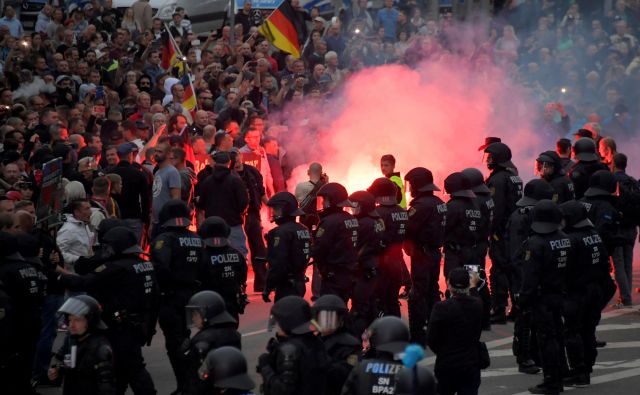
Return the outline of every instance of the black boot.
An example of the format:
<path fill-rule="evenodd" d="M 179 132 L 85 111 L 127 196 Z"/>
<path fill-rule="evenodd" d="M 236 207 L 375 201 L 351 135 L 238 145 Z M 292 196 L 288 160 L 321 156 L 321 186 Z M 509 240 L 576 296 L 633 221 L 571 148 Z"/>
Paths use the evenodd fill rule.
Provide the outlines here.
<path fill-rule="evenodd" d="M 498 310 L 494 310 L 490 317 L 490 323 L 493 324 L 498 324 L 503 325 L 507 323 L 507 318 L 504 309 L 500 309 Z"/>
<path fill-rule="evenodd" d="M 579 373 L 566 378 L 563 381 L 563 385 L 570 387 L 575 387 L 580 388 L 585 387 L 590 385 L 590 378 L 589 374 L 585 373 Z"/>
<path fill-rule="evenodd" d="M 529 374 L 537 374 L 540 370 L 540 368 L 536 365 L 534 361 L 530 359 L 528 359 L 518 364 L 518 371 L 522 373 Z"/>

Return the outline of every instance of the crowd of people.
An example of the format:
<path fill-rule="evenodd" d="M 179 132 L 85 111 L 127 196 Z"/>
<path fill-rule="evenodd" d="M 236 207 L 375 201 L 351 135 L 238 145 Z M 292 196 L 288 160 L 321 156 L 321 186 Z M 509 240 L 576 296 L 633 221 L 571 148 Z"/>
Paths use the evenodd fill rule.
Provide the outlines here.
<path fill-rule="evenodd" d="M 176 383 L 174 394 L 243 393 L 253 388 L 237 330 L 251 291 L 270 304 L 275 335 L 257 362 L 264 394 L 477 393 L 488 355 L 479 340 L 482 331 L 514 319 L 514 349 L 520 373 L 544 373 L 543 383 L 530 389 L 531 393 L 556 394 L 566 386 L 588 386 L 597 354 L 595 331 L 602 311 L 618 293 L 614 308 L 632 307 L 632 261 L 640 215 L 640 186 L 627 172 L 627 156 L 616 149 L 638 133 L 638 2 L 497 1 L 491 15 L 488 2 L 385 2 L 376 10 L 363 0 L 342 8 L 328 21 L 314 8 L 308 13 L 291 0 L 301 55 L 299 59 L 274 48 L 257 30 L 268 13 L 255 12 L 248 0 L 235 17 L 236 24 L 199 38 L 180 7 L 167 25 L 150 15 L 148 1 L 140 0 L 123 13 L 106 1 L 45 4 L 31 34 L 26 34 L 12 4 L 6 4 L 0 23 L 0 142 L 0 380 L 11 394 L 33 394 L 39 385 L 64 385 L 64 394 L 157 393 L 141 352 L 160 326 Z M 523 185 L 508 144 L 509 132 L 485 140 L 487 178 L 479 168 L 456 169 L 437 187 L 426 162 L 402 176 L 395 171 L 396 159 L 390 154 L 380 158 L 381 176 L 365 191 L 349 191 L 314 162 L 308 165 L 308 180 L 291 186 L 292 169 L 317 158 L 288 139 L 306 105 L 331 105 L 351 76 L 364 68 L 396 63 L 414 67 L 452 55 L 467 57 L 478 70 L 490 63 L 503 69 L 539 102 L 537 131 L 549 144 L 536 160 L 536 178 Z M 166 29 L 185 59 L 166 63 Z M 435 373 L 416 364 L 425 353 L 411 341 L 436 353 Z M 61 166 L 61 182 L 44 188 L 52 162 Z M 461 45 L 462 25 L 481 30 L 471 45 Z M 62 349 L 52 350 L 58 327 L 68 330 Z M 311 305 L 305 300 L 308 265 L 313 265 Z M 408 323 L 401 320 L 399 298 L 408 299 Z M 273 225 L 267 233 L 260 213 L 267 209 Z M 437 284 L 442 272 L 447 280 L 447 290 Z M 412 355 L 413 361 L 397 361 L 398 354 Z M 446 203 L 435 192 L 442 190 L 450 197 Z M 51 211 L 50 204 L 63 206 L 62 212 Z M 246 286 L 250 273 L 254 278 L 252 290 Z M 187 109 L 192 92 L 197 105 Z"/>

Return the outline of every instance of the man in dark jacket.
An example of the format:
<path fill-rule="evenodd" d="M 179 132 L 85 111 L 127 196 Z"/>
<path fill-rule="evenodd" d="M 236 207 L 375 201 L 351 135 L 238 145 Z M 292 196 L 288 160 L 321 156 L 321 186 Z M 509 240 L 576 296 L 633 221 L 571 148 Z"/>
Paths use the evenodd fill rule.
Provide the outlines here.
<path fill-rule="evenodd" d="M 240 251 L 246 256 L 248 252 L 243 227 L 245 213 L 249 203 L 249 199 L 246 186 L 238 175 L 233 173 L 230 168 L 231 164 L 231 158 L 228 152 L 218 152 L 212 156 L 215 163 L 212 173 L 199 183 L 197 190 L 198 200 L 196 207 L 198 208 L 198 223 L 202 223 L 204 219 L 213 216 L 218 216 L 224 219 L 231 229 L 229 241 L 232 246 Z"/>
<path fill-rule="evenodd" d="M 475 282 L 479 280 L 476 274 L 470 274 L 465 268 L 455 268 L 450 271 L 447 282 L 448 289 L 452 297 L 435 305 L 429 320 L 426 337 L 427 343 L 436 355 L 435 374 L 438 381 L 438 387 L 439 393 L 445 395 L 459 393 L 470 394 L 477 393 L 480 384 L 479 343 L 482 330 L 482 317 L 483 311 L 482 302 L 475 289 Z M 470 284 L 473 277 L 474 284 Z"/>

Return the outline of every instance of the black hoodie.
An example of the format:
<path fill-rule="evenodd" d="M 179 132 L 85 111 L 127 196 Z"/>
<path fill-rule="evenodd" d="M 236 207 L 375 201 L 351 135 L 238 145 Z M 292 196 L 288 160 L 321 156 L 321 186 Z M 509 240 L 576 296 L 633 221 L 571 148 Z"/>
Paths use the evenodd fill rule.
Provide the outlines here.
<path fill-rule="evenodd" d="M 212 216 L 218 216 L 224 219 L 229 226 L 233 226 L 242 225 L 244 214 L 248 207 L 249 199 L 247 190 L 241 178 L 236 174 L 232 173 L 230 169 L 224 166 L 216 165 L 213 169 L 212 175 L 207 176 L 199 187 L 199 199 L 197 205 L 199 209 L 204 210 L 205 218 Z"/>

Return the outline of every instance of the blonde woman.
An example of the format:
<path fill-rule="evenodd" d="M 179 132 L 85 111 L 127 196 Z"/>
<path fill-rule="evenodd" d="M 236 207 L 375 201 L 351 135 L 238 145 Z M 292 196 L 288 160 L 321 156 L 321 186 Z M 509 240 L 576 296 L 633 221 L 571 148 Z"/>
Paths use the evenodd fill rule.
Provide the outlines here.
<path fill-rule="evenodd" d="M 128 30 L 132 36 L 134 36 L 141 31 L 139 23 L 135 20 L 134 16 L 134 12 L 133 8 L 129 7 L 125 11 L 121 24 L 121 28 Z"/>

